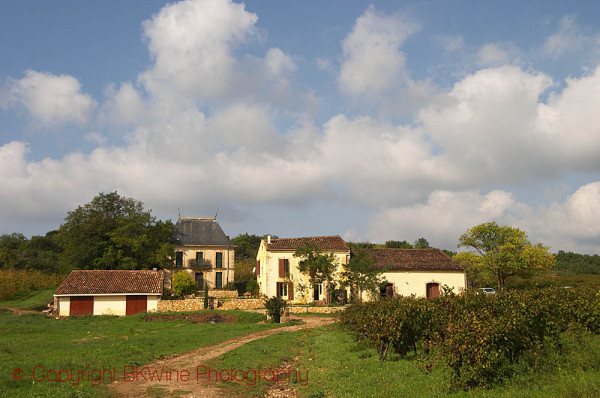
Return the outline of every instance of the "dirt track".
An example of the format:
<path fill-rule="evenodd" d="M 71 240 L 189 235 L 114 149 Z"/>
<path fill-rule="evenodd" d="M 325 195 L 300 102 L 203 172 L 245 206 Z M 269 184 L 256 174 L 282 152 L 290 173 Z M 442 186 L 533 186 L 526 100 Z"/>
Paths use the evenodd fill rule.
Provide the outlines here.
<path fill-rule="evenodd" d="M 109 389 L 118 397 L 174 396 L 187 397 L 225 397 L 220 389 L 216 387 L 215 383 L 202 378 L 196 382 L 196 367 L 222 355 L 249 342 L 283 332 L 294 331 L 326 325 L 333 322 L 335 318 L 321 317 L 303 317 L 304 324 L 285 327 L 247 334 L 210 346 L 205 347 L 173 357 L 157 361 L 147 365 L 150 370 L 172 369 L 179 370 L 186 369 L 190 371 L 190 380 L 186 382 L 179 380 L 165 381 L 167 380 L 157 381 L 141 380 L 126 382 L 119 380 L 109 385 Z"/>

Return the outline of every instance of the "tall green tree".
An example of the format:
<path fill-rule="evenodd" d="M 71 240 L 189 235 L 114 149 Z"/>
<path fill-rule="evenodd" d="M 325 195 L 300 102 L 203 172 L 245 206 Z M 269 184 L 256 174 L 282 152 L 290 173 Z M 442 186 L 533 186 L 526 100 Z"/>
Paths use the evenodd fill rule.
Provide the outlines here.
<path fill-rule="evenodd" d="M 352 252 L 350 260 L 341 275 L 343 281 L 342 285 L 350 287 L 350 299 L 354 301 L 361 299 L 363 291 L 374 295 L 379 292 L 379 284 L 382 282 L 381 277 L 383 270 L 374 269 L 373 266 L 375 262 L 374 258 L 368 255 L 368 251 L 359 249 Z"/>
<path fill-rule="evenodd" d="M 420 249 L 425 248 L 430 248 L 429 242 L 423 237 L 422 237 L 418 239 L 417 239 L 414 244 L 414 248 Z"/>
<path fill-rule="evenodd" d="M 460 237 L 458 247 L 468 247 L 474 251 L 473 256 L 454 257 L 459 261 L 463 259 L 465 264 L 492 271 L 496 277 L 499 291 L 504 288 L 506 277 L 529 271 L 548 269 L 554 265 L 555 259 L 553 255 L 548 252 L 548 248 L 539 243 L 534 245 L 528 240 L 525 232 L 517 228 L 509 226 L 500 226 L 493 222 L 488 222 L 476 226 L 470 229 Z"/>
<path fill-rule="evenodd" d="M 157 221 L 149 212 L 144 210 L 142 202 L 129 198 L 122 197 L 116 192 L 106 194 L 101 193 L 89 203 L 79 206 L 76 210 L 69 212 L 58 232 L 57 239 L 63 249 L 63 260 L 73 269 L 149 269 L 155 267 L 164 267 L 169 265 L 174 255 L 174 249 L 171 243 L 174 227 L 171 221 Z"/>
<path fill-rule="evenodd" d="M 301 259 L 298 266 L 299 271 L 309 276 L 311 286 L 315 283 L 325 283 L 326 297 L 327 304 L 331 303 L 331 292 L 337 266 L 334 253 L 325 253 L 316 245 L 310 242 L 306 242 L 298 247 L 295 251 L 294 256 Z"/>

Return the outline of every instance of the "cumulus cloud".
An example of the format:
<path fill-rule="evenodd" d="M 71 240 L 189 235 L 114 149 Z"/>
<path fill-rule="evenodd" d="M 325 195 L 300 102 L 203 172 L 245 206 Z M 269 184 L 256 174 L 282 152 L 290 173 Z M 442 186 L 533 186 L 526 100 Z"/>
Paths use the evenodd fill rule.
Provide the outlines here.
<path fill-rule="evenodd" d="M 408 37 L 419 29 L 419 25 L 402 15 L 386 15 L 378 12 L 371 5 L 356 21 L 352 31 L 342 42 L 344 60 L 338 78 L 338 83 L 342 91 L 354 96 L 373 96 L 405 84 L 410 80 L 406 65 L 406 55 L 399 49 Z"/>
<path fill-rule="evenodd" d="M 268 48 L 261 57 L 244 53 L 244 46 L 259 34 L 256 15 L 245 10 L 244 5 L 225 0 L 190 0 L 167 5 L 143 25 L 153 64 L 139 75 L 137 81 L 108 85 L 101 111 L 102 129 L 87 134 L 84 138 L 101 146 L 90 153 L 73 153 L 59 159 L 29 160 L 27 143 L 11 142 L 0 146 L 0 183 L 12 189 L 0 194 L 3 222 L 52 213 L 61 215 L 103 191 L 119 190 L 121 194 L 142 199 L 160 215 L 174 216 L 177 206 L 197 211 L 219 207 L 284 206 L 292 211 L 320 200 L 330 203 L 344 202 L 350 209 L 377 209 L 368 232 L 345 226 L 345 236 L 354 241 L 362 236 L 373 241 L 426 237 L 434 245 L 453 249 L 459 235 L 471 226 L 494 219 L 526 228 L 534 237 L 562 248 L 566 241 L 573 248 L 598 237 L 598 184 L 586 185 L 564 201 L 534 208 L 519 202 L 510 191 L 513 184 L 539 179 L 550 181 L 564 173 L 596 173 L 600 165 L 600 130 L 596 110 L 600 99 L 600 69 L 567 80 L 562 88 L 548 74 L 511 65 L 491 67 L 515 59 L 509 45 L 493 44 L 481 48 L 480 61 L 487 67 L 459 78 L 449 90 L 438 90 L 435 101 L 421 107 L 417 100 L 429 96 L 433 88 L 426 82 L 411 81 L 402 45 L 419 27 L 403 14 L 386 15 L 370 7 L 358 19 L 342 43 L 343 59 L 337 82 L 341 91 L 355 98 L 369 97 L 378 107 L 373 117 L 347 112 L 316 118 L 325 100 L 312 92 L 304 93 L 295 86 L 296 57 L 284 49 Z M 22 81 L 9 81 L 10 106 L 21 104 L 35 120 L 55 125 L 88 123 L 97 103 L 81 91 L 81 84 L 73 77 L 28 71 Z M 420 106 L 415 118 L 393 123 L 387 114 L 397 115 L 400 98 Z M 122 146 L 104 146 L 114 126 L 125 125 L 128 132 Z M 461 49 L 462 38 L 453 37 L 447 44 L 447 52 Z M 329 58 L 316 61 L 322 70 L 333 68 Z M 544 234 L 544 216 L 556 232 Z"/>
<path fill-rule="evenodd" d="M 141 74 L 140 79 L 146 89 L 153 93 L 163 95 L 174 93 L 188 97 L 218 97 L 224 95 L 237 83 L 234 79 L 236 72 L 236 59 L 233 53 L 234 48 L 245 41 L 255 33 L 255 24 L 258 19 L 257 15 L 246 11 L 243 4 L 238 4 L 228 0 L 206 0 L 202 1 L 186 0 L 163 7 L 161 11 L 143 24 L 149 50 L 154 60 L 153 68 Z"/>
<path fill-rule="evenodd" d="M 535 243 L 539 242 L 551 247 L 552 251 L 571 250 L 587 253 L 597 252 L 597 243 L 600 238 L 600 182 L 592 182 L 581 187 L 563 201 L 535 207 L 516 201 L 513 194 L 505 191 L 497 190 L 482 195 L 477 191 L 435 191 L 430 194 L 426 202 L 404 206 L 384 208 L 373 217 L 368 235 L 371 241 L 383 241 L 391 239 L 410 240 L 424 235 L 434 246 L 455 250 L 459 237 L 469 228 L 484 222 L 495 221 L 502 225 L 510 225 L 521 228 L 527 232 L 531 241 Z"/>
<path fill-rule="evenodd" d="M 456 246 L 458 238 L 466 229 L 483 222 L 500 218 L 516 201 L 512 194 L 504 191 L 496 190 L 484 195 L 476 191 L 435 191 L 430 194 L 426 202 L 399 207 L 384 208 L 373 217 L 368 235 L 370 240 L 379 242 L 391 239 L 400 240 L 411 240 L 422 236 L 427 238 L 431 244 L 437 247 L 452 249 Z"/>
<path fill-rule="evenodd" d="M 55 75 L 45 72 L 39 72 L 31 70 L 26 70 L 24 78 L 16 80 L 12 79 L 8 81 L 7 97 L 3 102 L 5 107 L 16 106 L 22 106 L 37 126 L 47 128 L 59 128 L 67 124 L 85 125 L 91 118 L 97 103 L 90 95 L 81 92 L 81 85 L 77 79 L 68 75 Z"/>

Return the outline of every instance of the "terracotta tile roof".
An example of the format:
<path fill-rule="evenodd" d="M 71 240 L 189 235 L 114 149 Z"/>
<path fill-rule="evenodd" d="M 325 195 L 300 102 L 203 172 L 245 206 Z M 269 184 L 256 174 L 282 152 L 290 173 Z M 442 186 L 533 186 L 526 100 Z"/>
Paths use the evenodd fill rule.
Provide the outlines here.
<path fill-rule="evenodd" d="M 459 264 L 455 262 L 441 250 L 432 248 L 426 249 L 399 249 L 386 248 L 382 249 L 368 249 L 368 253 L 375 259 L 374 268 L 386 268 L 390 270 L 453 270 L 464 271 L 464 268 Z"/>
<path fill-rule="evenodd" d="M 320 250 L 344 251 L 348 251 L 349 249 L 344 240 L 339 236 L 322 236 L 318 237 L 285 238 L 271 239 L 271 243 L 267 243 L 267 250 L 295 250 L 302 245 L 307 243 L 316 245 Z"/>
<path fill-rule="evenodd" d="M 163 275 L 162 271 L 136 270 L 73 270 L 62 283 L 56 291 L 56 295 L 98 294 L 122 293 L 131 294 L 139 293 L 158 294 L 162 294 L 162 289 Z"/>

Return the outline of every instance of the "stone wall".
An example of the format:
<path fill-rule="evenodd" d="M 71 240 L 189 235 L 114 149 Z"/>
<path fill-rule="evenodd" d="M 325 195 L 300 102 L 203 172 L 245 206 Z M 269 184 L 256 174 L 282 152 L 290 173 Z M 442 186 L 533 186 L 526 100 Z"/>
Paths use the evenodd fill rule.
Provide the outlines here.
<path fill-rule="evenodd" d="M 217 309 L 230 310 L 244 310 L 260 308 L 264 308 L 264 300 L 260 299 L 235 299 L 237 300 L 223 301 Z"/>
<path fill-rule="evenodd" d="M 204 310 L 204 302 L 202 297 L 179 300 L 158 300 L 158 312 L 168 312 L 197 311 Z M 264 308 L 264 299 L 241 299 L 222 301 L 219 303 L 219 299 L 211 299 L 211 303 L 213 308 L 221 310 L 251 310 Z M 301 307 L 291 306 L 286 308 L 290 314 L 307 313 L 315 313 L 328 314 L 343 311 L 346 307 L 321 307 L 317 306 L 309 307 Z"/>
<path fill-rule="evenodd" d="M 197 311 L 204 310 L 204 302 L 203 298 L 194 298 L 196 299 L 174 300 L 159 300 L 158 305 L 158 312 L 174 312 L 193 311 Z M 212 301 L 213 306 L 217 306 L 216 300 L 213 299 L 209 301 L 209 307 Z"/>
<path fill-rule="evenodd" d="M 238 294 L 237 290 L 209 290 L 209 295 L 210 297 L 221 298 L 237 298 Z M 197 295 L 201 295 L 201 291 L 200 293 L 197 293 Z"/>

